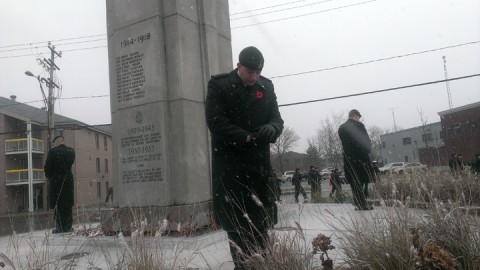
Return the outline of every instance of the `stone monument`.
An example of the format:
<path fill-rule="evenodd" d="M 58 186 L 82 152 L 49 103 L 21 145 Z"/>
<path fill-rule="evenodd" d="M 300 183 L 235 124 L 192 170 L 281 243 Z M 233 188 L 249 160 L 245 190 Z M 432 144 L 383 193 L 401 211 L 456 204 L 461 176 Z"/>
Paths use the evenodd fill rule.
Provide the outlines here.
<path fill-rule="evenodd" d="M 209 134 L 206 125 L 204 110 L 205 96 L 210 75 L 232 69 L 231 41 L 228 0 L 156 0 L 134 1 L 108 0 L 107 5 L 107 18 L 113 148 L 113 179 L 114 193 L 113 208 L 101 212 L 102 227 L 116 231 L 130 230 L 129 225 L 145 219 L 152 224 L 157 224 L 167 218 L 171 227 L 200 227 L 208 224 L 211 210 L 211 190 Z"/>

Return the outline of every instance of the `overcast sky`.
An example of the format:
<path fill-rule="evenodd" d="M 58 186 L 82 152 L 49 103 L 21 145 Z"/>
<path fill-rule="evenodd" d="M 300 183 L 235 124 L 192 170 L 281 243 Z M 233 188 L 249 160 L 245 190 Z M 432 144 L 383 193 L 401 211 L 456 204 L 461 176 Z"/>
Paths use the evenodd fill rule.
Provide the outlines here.
<path fill-rule="evenodd" d="M 480 74 L 480 0 L 375 0 L 286 1 L 230 0 L 233 63 L 237 63 L 237 55 L 243 47 L 254 45 L 262 51 L 266 59 L 263 75 L 273 79 L 279 104 L 283 104 L 327 98 L 423 83 L 445 79 L 443 56 L 447 59 L 448 78 Z M 110 111 L 105 1 L 93 0 L 71 1 L 53 1 L 0 0 L 0 95 L 6 97 L 15 94 L 19 102 L 31 102 L 31 106 L 42 107 L 42 97 L 37 80 L 23 74 L 27 70 L 48 78 L 48 73 L 38 64 L 36 58 L 49 58 L 49 50 L 45 47 L 50 39 L 63 56 L 55 61 L 61 70 L 56 73 L 58 81 L 63 87 L 56 105 L 56 112 L 89 124 L 110 123 Z M 449 109 L 446 84 L 441 83 L 419 87 L 402 89 L 395 91 L 292 106 L 280 107 L 286 126 L 294 128 L 301 140 L 294 150 L 304 152 L 307 146 L 307 139 L 314 136 L 323 119 L 333 114 L 346 113 L 354 107 L 361 112 L 366 126 L 375 125 L 393 130 L 393 111 L 398 128 L 410 128 L 421 124 L 418 110 L 423 110 L 430 122 L 440 121 L 437 112 Z M 449 82 L 453 107 L 480 101 L 480 76 Z"/>

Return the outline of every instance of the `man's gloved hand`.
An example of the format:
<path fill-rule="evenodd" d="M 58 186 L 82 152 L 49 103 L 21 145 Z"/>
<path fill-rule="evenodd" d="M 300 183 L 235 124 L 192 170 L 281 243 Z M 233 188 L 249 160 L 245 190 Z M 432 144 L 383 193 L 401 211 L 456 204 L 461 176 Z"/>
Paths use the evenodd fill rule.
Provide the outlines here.
<path fill-rule="evenodd" d="M 265 125 L 260 126 L 258 130 L 254 133 L 255 138 L 256 138 L 270 142 L 274 142 L 275 138 L 276 130 L 273 126 L 269 124 L 265 124 Z"/>

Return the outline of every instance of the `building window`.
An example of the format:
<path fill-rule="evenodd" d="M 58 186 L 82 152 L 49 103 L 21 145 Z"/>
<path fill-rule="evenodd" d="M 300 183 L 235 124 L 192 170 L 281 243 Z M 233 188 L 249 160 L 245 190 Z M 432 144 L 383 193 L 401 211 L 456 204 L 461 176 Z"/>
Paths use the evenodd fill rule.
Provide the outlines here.
<path fill-rule="evenodd" d="M 453 131 L 454 135 L 459 135 L 461 131 L 460 125 L 456 125 L 454 128 L 454 133 Z"/>
<path fill-rule="evenodd" d="M 108 159 L 105 159 L 104 162 L 104 167 L 105 173 L 108 173 Z"/>
<path fill-rule="evenodd" d="M 108 149 L 107 144 L 107 137 L 108 136 L 104 135 L 104 150 L 106 151 Z"/>
<path fill-rule="evenodd" d="M 479 130 L 478 123 L 476 122 L 471 122 L 469 125 L 471 133 L 472 132 L 474 132 Z"/>
<path fill-rule="evenodd" d="M 426 133 L 422 135 L 422 141 L 425 142 L 433 141 L 433 138 L 432 133 Z"/>
<path fill-rule="evenodd" d="M 386 143 L 384 142 L 382 142 L 382 148 L 386 148 Z"/>
<path fill-rule="evenodd" d="M 101 182 L 97 182 L 97 197 L 100 198 L 101 198 Z"/>
<path fill-rule="evenodd" d="M 446 131 L 446 135 L 449 137 L 453 137 L 454 135 L 454 133 L 453 128 L 447 128 Z"/>
<path fill-rule="evenodd" d="M 407 162 L 408 162 L 408 156 L 404 156 L 404 161 Z"/>
<path fill-rule="evenodd" d="M 95 134 L 95 141 L 96 149 L 99 149 L 99 135 L 97 134 Z"/>
<path fill-rule="evenodd" d="M 100 172 L 100 158 L 96 158 L 96 171 L 98 175 Z"/>
<path fill-rule="evenodd" d="M 107 193 L 109 188 L 109 183 L 107 180 L 105 183 L 105 189 Z"/>
<path fill-rule="evenodd" d="M 411 137 L 406 137 L 408 138 L 403 138 L 403 145 L 407 145 L 411 144 Z"/>

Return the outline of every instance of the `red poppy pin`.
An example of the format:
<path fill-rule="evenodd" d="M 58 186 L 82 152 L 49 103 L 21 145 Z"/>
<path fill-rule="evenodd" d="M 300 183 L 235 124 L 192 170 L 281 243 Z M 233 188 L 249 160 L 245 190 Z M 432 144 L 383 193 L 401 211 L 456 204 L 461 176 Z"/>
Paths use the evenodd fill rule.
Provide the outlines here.
<path fill-rule="evenodd" d="M 256 96 L 258 99 L 262 99 L 263 97 L 263 92 L 259 91 L 256 92 Z"/>

